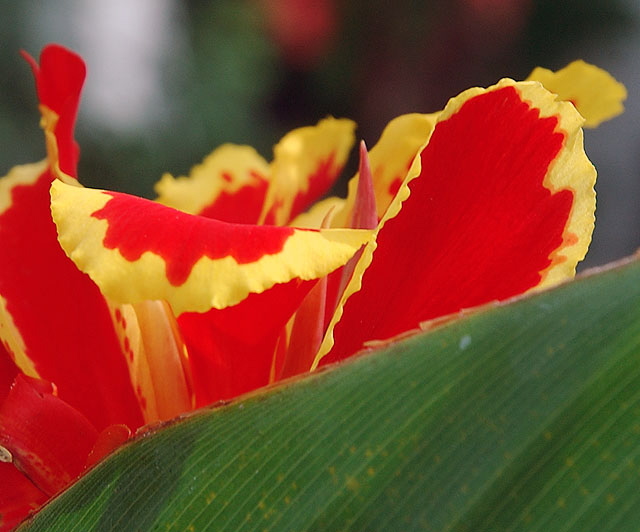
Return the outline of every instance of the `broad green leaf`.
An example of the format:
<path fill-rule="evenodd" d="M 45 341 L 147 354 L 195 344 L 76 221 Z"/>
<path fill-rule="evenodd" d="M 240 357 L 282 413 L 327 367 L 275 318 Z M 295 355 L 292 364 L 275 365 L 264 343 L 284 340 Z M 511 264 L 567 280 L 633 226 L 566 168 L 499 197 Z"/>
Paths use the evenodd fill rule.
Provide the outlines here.
<path fill-rule="evenodd" d="M 638 530 L 640 518 L 640 262 L 633 261 L 616 268 L 507 305 L 491 307 L 327 371 L 196 414 L 151 433 L 122 448 L 42 510 L 23 530 L 70 531 L 108 530 L 219 531 L 429 530 L 436 531 L 558 530 L 573 531 Z"/>

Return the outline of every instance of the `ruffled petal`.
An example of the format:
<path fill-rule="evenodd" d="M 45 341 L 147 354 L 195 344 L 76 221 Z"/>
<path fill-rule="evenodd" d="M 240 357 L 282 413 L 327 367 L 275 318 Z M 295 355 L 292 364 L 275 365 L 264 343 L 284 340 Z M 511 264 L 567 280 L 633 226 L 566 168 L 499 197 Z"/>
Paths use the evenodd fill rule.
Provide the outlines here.
<path fill-rule="evenodd" d="M 31 513 L 38 509 L 49 497 L 40 490 L 11 463 L 0 462 L 0 532 L 8 532 L 12 530 L 25 518 Z"/>
<path fill-rule="evenodd" d="M 345 164 L 354 141 L 355 122 L 344 119 L 327 118 L 316 125 L 293 130 L 283 137 L 274 149 L 274 159 L 271 165 L 271 178 L 261 222 L 272 225 L 285 225 L 327 192 L 340 174 Z"/>
<path fill-rule="evenodd" d="M 221 309 L 238 303 L 252 293 L 260 293 L 278 283 L 285 283 L 293 279 L 310 280 L 323 276 L 345 263 L 370 236 L 368 231 L 342 230 L 313 231 L 283 227 L 231 224 L 187 214 L 150 201 L 123 194 L 86 189 L 67 185 L 57 181 L 51 187 L 53 216 L 58 228 L 60 243 L 72 260 L 98 284 L 104 294 L 116 303 L 133 303 L 149 299 L 163 299 L 168 301 L 176 315 L 189 311 L 203 312 L 212 308 Z"/>
<path fill-rule="evenodd" d="M 582 60 L 578 60 L 555 72 L 544 68 L 538 67 L 532 71 L 527 80 L 540 82 L 548 90 L 559 95 L 560 99 L 573 103 L 585 119 L 584 127 L 593 127 L 622 113 L 624 109 L 622 102 L 627 98 L 626 88 L 603 69 L 587 63 Z"/>
<path fill-rule="evenodd" d="M 84 470 L 87 457 L 97 439 L 98 433 L 88 419 L 75 409 L 54 395 L 52 386 L 46 382 L 19 375 L 15 380 L 9 394 L 0 409 L 0 445 L 11 453 L 13 464 L 29 478 L 41 490 L 50 497 L 62 490 Z"/>
<path fill-rule="evenodd" d="M 368 245 L 333 320 L 316 362 L 330 351 L 323 364 L 344 358 L 365 347 L 368 342 L 390 338 L 429 320 L 495 300 L 501 300 L 572 277 L 577 262 L 585 256 L 593 227 L 595 203 L 595 170 L 584 153 L 580 116 L 571 104 L 556 101 L 554 96 L 537 83 L 504 80 L 490 89 L 470 89 L 449 102 L 421 156 L 421 166 L 408 178 L 380 224 L 376 242 Z"/>
<path fill-rule="evenodd" d="M 165 174 L 155 187 L 158 202 L 185 212 L 233 223 L 257 224 L 262 212 L 269 183 L 270 172 L 268 163 L 251 147 L 227 144 L 218 148 L 206 158 L 203 162 L 192 169 L 189 176 L 175 178 L 169 174 Z"/>

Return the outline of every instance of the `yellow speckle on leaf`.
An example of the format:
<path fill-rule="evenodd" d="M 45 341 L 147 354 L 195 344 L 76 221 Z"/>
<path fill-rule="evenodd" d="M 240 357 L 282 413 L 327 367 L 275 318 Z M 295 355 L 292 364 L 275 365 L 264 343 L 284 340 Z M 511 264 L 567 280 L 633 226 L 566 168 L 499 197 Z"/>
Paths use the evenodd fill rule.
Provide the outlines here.
<path fill-rule="evenodd" d="M 612 494 L 610 493 L 606 495 L 606 502 L 609 504 L 613 504 L 615 501 L 615 496 Z"/>
<path fill-rule="evenodd" d="M 545 431 L 543 435 L 545 440 L 550 441 L 552 438 L 552 433 L 549 431 Z"/>
<path fill-rule="evenodd" d="M 346 479 L 346 487 L 351 491 L 356 492 L 360 489 L 360 484 L 358 480 L 354 477 L 348 476 Z"/>
<path fill-rule="evenodd" d="M 559 508 L 565 508 L 566 506 L 566 501 L 564 497 L 559 497 L 561 498 L 558 498 L 556 505 Z"/>

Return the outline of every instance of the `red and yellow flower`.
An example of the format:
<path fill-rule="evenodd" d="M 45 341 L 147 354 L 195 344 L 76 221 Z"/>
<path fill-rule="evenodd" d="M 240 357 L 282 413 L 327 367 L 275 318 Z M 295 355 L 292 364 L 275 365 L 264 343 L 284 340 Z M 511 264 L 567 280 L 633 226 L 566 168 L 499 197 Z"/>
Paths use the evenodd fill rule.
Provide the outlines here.
<path fill-rule="evenodd" d="M 0 529 L 7 529 L 62 489 L 139 428 L 350 356 L 442 317 L 552 285 L 571 277 L 587 250 L 593 225 L 595 171 L 582 149 L 582 125 L 601 121 L 620 112 L 625 89 L 599 69 L 579 62 L 558 73 L 535 70 L 530 81 L 503 80 L 489 89 L 470 89 L 450 101 L 440 113 L 404 115 L 391 122 L 369 155 L 362 148 L 360 172 L 351 180 L 347 199 L 328 198 L 305 210 L 326 193 L 342 169 L 354 139 L 354 123 L 330 118 L 313 127 L 297 129 L 280 140 L 270 164 L 249 147 L 228 145 L 218 148 L 186 177 L 164 176 L 157 186 L 158 201 L 81 187 L 77 180 L 78 150 L 72 135 L 85 70 L 81 58 L 55 44 L 44 49 L 39 64 L 29 58 L 35 75 L 47 148 L 47 161 L 13 168 L 0 182 L 0 459 Z"/>

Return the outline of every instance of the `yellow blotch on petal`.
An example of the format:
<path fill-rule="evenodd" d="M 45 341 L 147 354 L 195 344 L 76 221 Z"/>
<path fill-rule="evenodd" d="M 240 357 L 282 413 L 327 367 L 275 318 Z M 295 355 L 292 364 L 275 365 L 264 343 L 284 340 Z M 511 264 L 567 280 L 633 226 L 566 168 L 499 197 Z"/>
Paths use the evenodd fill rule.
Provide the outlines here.
<path fill-rule="evenodd" d="M 619 82 L 605 70 L 578 59 L 556 72 L 540 67 L 535 68 L 528 77 L 526 81 L 538 81 L 548 90 L 558 95 L 560 99 L 573 103 L 585 120 L 584 127 L 594 128 L 601 123 L 622 113 L 624 109 L 622 102 L 627 98 L 627 92 L 625 86 Z"/>
<path fill-rule="evenodd" d="M 293 279 L 310 280 L 322 277 L 346 263 L 370 237 L 371 232 L 364 230 L 332 230 L 314 231 L 294 229 L 280 252 L 264 256 L 253 262 L 240 264 L 231 256 L 215 259 L 203 256 L 194 265 L 184 283 L 176 286 L 169 281 L 166 275 L 166 265 L 163 258 L 147 251 L 136 261 L 127 261 L 117 249 L 108 249 L 103 245 L 108 223 L 91 215 L 101 209 L 113 197 L 101 190 L 74 187 L 55 180 L 51 188 L 53 218 L 57 226 L 60 244 L 79 269 L 88 274 L 100 288 L 103 294 L 117 304 L 134 303 L 146 300 L 167 300 L 176 316 L 187 311 L 204 312 L 212 308 L 222 309 L 239 303 L 252 293 L 260 293 L 279 283 L 285 283 Z"/>
<path fill-rule="evenodd" d="M 169 174 L 164 174 L 160 181 L 154 186 L 158 195 L 157 202 L 191 214 L 198 214 L 213 203 L 222 193 L 233 194 L 245 187 L 258 186 L 261 181 L 267 181 L 269 174 L 269 164 L 252 147 L 229 144 L 225 144 L 216 149 L 204 159 L 202 163 L 193 167 L 188 177 L 182 176 L 176 178 Z"/>
<path fill-rule="evenodd" d="M 167 303 L 162 301 L 145 301 L 131 305 L 129 304 L 115 306 L 111 310 L 114 323 L 128 366 L 134 390 L 139 401 L 146 424 L 170 419 L 194 408 L 194 398 L 191 386 L 191 378 L 187 360 L 186 350 L 182 342 L 175 320 Z"/>

